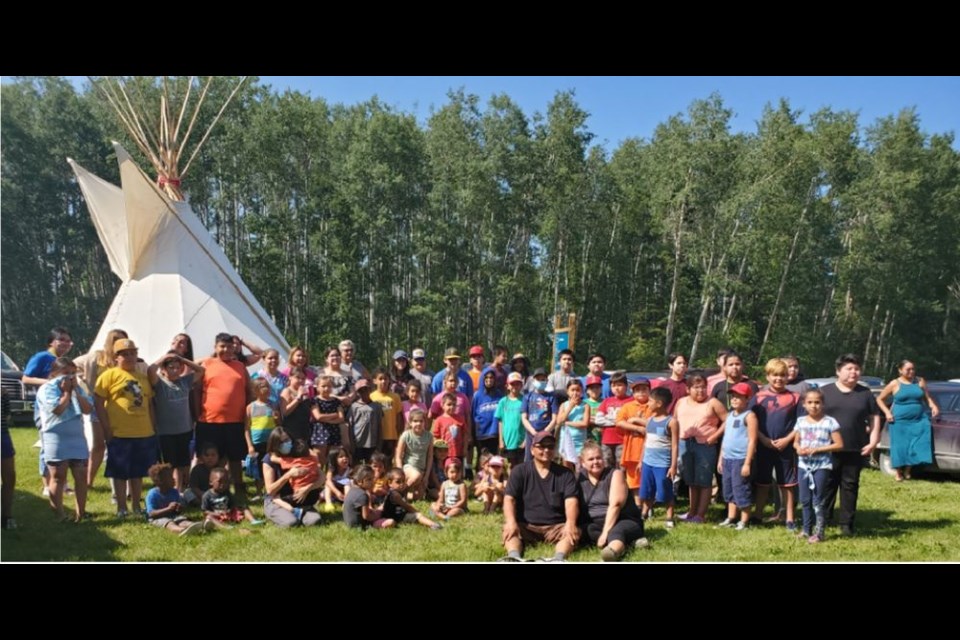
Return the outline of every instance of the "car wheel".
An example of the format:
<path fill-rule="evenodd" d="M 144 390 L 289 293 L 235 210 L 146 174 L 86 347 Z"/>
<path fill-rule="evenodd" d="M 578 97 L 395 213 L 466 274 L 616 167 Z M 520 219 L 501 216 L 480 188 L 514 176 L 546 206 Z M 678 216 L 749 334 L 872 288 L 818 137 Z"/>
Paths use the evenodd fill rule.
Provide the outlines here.
<path fill-rule="evenodd" d="M 882 472 L 888 475 L 895 475 L 896 472 L 892 465 L 892 461 L 890 455 L 888 451 L 884 451 L 879 454 L 879 467 Z"/>

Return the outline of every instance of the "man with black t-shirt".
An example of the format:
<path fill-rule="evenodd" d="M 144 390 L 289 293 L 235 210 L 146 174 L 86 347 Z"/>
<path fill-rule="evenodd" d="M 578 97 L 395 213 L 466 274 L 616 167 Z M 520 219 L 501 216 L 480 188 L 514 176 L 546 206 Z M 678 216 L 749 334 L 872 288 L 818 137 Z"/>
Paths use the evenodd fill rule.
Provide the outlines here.
<path fill-rule="evenodd" d="M 572 471 L 552 461 L 556 445 L 556 439 L 552 432 L 540 431 L 532 438 L 532 460 L 516 466 L 511 471 L 505 494 L 503 508 L 505 520 L 502 539 L 508 554 L 500 561 L 515 562 L 522 561 L 523 543 L 544 542 L 555 544 L 555 555 L 542 561 L 562 561 L 578 544 L 581 532 L 577 524 L 579 513 L 578 486 Z"/>
<path fill-rule="evenodd" d="M 827 510 L 826 515 L 828 520 L 832 518 L 836 497 L 839 492 L 840 506 L 839 523 L 842 535 L 849 536 L 854 534 L 854 521 L 858 498 L 860 473 L 865 459 L 878 444 L 880 436 L 880 423 L 878 406 L 870 389 L 858 384 L 861 371 L 861 362 L 855 354 L 844 354 L 836 360 L 837 382 L 822 387 L 824 413 L 838 421 L 844 446 L 842 450 L 833 453 L 833 468 L 824 501 Z"/>

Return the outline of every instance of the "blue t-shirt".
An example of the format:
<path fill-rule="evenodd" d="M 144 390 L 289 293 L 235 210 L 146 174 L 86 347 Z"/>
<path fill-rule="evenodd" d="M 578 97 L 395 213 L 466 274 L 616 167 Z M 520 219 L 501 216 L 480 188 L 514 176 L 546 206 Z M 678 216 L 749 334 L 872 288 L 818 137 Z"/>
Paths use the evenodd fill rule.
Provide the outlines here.
<path fill-rule="evenodd" d="M 748 410 L 740 414 L 736 414 L 732 411 L 728 413 L 725 423 L 725 429 L 722 444 L 722 452 L 724 460 L 745 460 L 747 455 L 749 439 L 748 437 L 747 416 L 752 411 Z"/>
<path fill-rule="evenodd" d="M 468 373 L 460 369 L 458 372 L 458 383 L 457 390 L 467 396 L 471 401 L 474 394 L 473 382 Z M 442 394 L 444 387 L 443 380 L 447 373 L 447 369 L 443 369 L 434 376 L 431 385 L 431 391 L 434 396 Z"/>
<path fill-rule="evenodd" d="M 524 397 L 522 412 L 528 414 L 528 419 L 535 431 L 543 431 L 550 422 L 554 415 L 558 410 L 558 401 L 552 392 L 543 393 L 536 391 L 532 391 Z"/>
<path fill-rule="evenodd" d="M 37 353 L 32 356 L 24 369 L 23 374 L 27 376 L 42 378 L 48 378 L 53 364 L 57 357 L 49 351 L 44 350 Z"/>
<path fill-rule="evenodd" d="M 172 503 L 179 502 L 181 497 L 177 489 L 173 487 L 165 493 L 161 492 L 158 487 L 154 487 L 147 493 L 146 500 L 146 509 L 148 514 L 153 511 L 166 508 Z"/>
<path fill-rule="evenodd" d="M 495 388 L 492 393 L 487 393 L 485 389 L 482 389 L 475 394 L 472 401 L 472 417 L 477 439 L 498 438 L 498 432 L 497 426 L 494 421 L 494 416 L 499 400 L 505 395 Z"/>
<path fill-rule="evenodd" d="M 668 415 L 659 419 L 651 417 L 647 423 L 643 459 L 643 463 L 650 467 L 667 468 L 671 467 L 671 448 L 672 444 L 669 423 L 672 418 Z"/>

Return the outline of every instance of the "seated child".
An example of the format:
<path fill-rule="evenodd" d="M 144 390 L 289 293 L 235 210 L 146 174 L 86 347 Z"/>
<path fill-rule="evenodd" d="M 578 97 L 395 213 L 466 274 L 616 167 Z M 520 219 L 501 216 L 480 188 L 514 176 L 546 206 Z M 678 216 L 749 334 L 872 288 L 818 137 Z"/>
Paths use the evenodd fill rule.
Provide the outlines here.
<path fill-rule="evenodd" d="M 431 514 L 446 520 L 467 513 L 467 492 L 461 473 L 461 464 L 457 458 L 447 458 L 444 468 L 447 479 L 441 484 L 440 495 L 431 508 Z"/>
<path fill-rule="evenodd" d="M 334 511 L 334 501 L 344 503 L 348 490 L 352 483 L 351 476 L 351 460 L 349 452 L 341 447 L 332 447 L 329 451 L 324 495 L 325 499 L 325 511 L 330 512 Z"/>
<path fill-rule="evenodd" d="M 198 534 L 207 529 L 213 529 L 213 524 L 207 527 L 205 523 L 191 521 L 181 514 L 183 508 L 181 504 L 181 497 L 174 485 L 173 471 L 171 465 L 158 463 L 151 466 L 148 473 L 155 486 L 146 495 L 146 506 L 147 514 L 150 524 L 166 529 L 181 536 Z"/>
<path fill-rule="evenodd" d="M 182 500 L 184 505 L 189 506 L 200 507 L 203 495 L 210 489 L 210 472 L 219 465 L 220 458 L 218 448 L 213 443 L 204 443 L 198 450 L 199 463 L 191 469 L 189 476 L 189 488 L 183 493 Z"/>
<path fill-rule="evenodd" d="M 210 473 L 210 480 L 211 488 L 203 494 L 201 507 L 208 522 L 212 522 L 215 527 L 222 528 L 230 528 L 229 522 L 243 522 L 245 518 L 252 525 L 264 524 L 262 520 L 257 520 L 248 507 L 238 508 L 234 497 L 229 491 L 230 475 L 223 467 L 216 467 Z"/>
<path fill-rule="evenodd" d="M 484 514 L 489 514 L 500 509 L 502 505 L 506 481 L 504 470 L 504 461 L 502 457 L 493 455 L 489 452 L 484 450 L 480 457 L 479 462 L 481 469 L 474 484 L 474 495 L 482 500 L 484 504 Z"/>
<path fill-rule="evenodd" d="M 358 528 L 365 529 L 380 520 L 380 527 L 392 526 L 394 521 L 383 521 L 382 514 L 371 506 L 374 470 L 368 465 L 359 465 L 356 470 L 352 479 L 351 490 L 347 492 L 343 506 L 343 516 L 344 522 L 348 528 Z"/>
<path fill-rule="evenodd" d="M 403 470 L 399 468 L 392 468 L 386 475 L 388 483 L 388 492 L 384 500 L 381 518 L 394 522 L 394 526 L 401 524 L 418 523 L 433 530 L 440 530 L 442 526 L 418 512 L 404 497 L 407 488 L 405 475 Z"/>

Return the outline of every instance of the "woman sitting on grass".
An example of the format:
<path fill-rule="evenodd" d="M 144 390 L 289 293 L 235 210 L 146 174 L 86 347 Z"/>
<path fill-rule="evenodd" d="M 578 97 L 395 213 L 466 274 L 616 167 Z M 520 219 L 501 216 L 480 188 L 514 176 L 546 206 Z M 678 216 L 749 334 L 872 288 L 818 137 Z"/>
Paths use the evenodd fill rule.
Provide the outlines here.
<path fill-rule="evenodd" d="M 308 526 L 317 525 L 320 521 L 320 515 L 314 507 L 321 497 L 319 487 L 294 489 L 295 478 L 309 474 L 310 470 L 304 467 L 292 467 L 285 471 L 280 460 L 292 458 L 294 443 L 289 434 L 280 426 L 271 431 L 267 444 L 267 452 L 262 461 L 262 473 L 264 484 L 264 516 L 279 527 L 286 528 L 299 525 Z"/>

